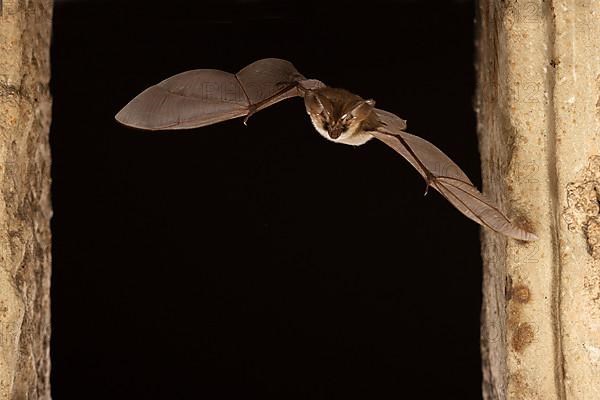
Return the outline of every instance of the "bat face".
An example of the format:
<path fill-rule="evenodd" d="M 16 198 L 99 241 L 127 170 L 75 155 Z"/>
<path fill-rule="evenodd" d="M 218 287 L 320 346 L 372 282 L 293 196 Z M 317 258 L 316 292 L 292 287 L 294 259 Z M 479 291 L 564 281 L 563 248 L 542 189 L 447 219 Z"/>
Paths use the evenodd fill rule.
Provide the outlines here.
<path fill-rule="evenodd" d="M 309 91 L 305 97 L 305 106 L 314 127 L 321 135 L 330 141 L 352 145 L 360 145 L 374 137 L 366 132 L 365 123 L 370 121 L 369 127 L 378 120 L 374 112 L 374 100 L 365 100 L 343 89 L 325 87 Z"/>

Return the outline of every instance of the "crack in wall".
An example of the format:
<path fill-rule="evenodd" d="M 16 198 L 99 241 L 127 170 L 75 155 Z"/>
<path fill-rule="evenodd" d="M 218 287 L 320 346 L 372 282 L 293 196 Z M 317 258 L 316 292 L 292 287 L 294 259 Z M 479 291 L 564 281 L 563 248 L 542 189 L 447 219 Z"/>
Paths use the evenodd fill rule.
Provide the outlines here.
<path fill-rule="evenodd" d="M 552 218 L 550 228 L 552 244 L 552 255 L 554 270 L 552 277 L 552 302 L 554 311 L 552 316 L 554 325 L 553 334 L 555 346 L 555 382 L 558 398 L 562 400 L 566 399 L 564 356 L 562 340 L 561 301 L 560 295 L 561 291 L 562 262 L 560 254 L 559 211 L 559 174 L 557 156 L 557 123 L 555 115 L 556 109 L 555 99 L 556 81 L 556 75 L 560 69 L 556 68 L 547 68 L 546 77 L 546 85 L 548 93 L 547 121 L 548 157 L 547 163 L 550 186 L 550 194 L 549 199 Z M 557 53 L 555 44 L 557 39 L 556 32 L 556 16 L 553 0 L 547 6 L 546 12 L 549 17 L 547 21 L 547 60 L 557 60 L 559 56 Z"/>

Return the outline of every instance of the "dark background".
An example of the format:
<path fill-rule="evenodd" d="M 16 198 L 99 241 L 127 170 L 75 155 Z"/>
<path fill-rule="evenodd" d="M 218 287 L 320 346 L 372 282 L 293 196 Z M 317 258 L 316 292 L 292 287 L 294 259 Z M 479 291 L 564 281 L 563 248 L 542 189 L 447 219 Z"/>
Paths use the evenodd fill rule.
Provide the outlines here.
<path fill-rule="evenodd" d="M 444 150 L 480 185 L 479 162 L 472 100 L 474 89 L 474 6 L 471 2 L 377 1 L 350 3 L 231 1 L 211 2 L 58 2 L 55 9 L 53 43 L 53 187 L 52 382 L 54 399 L 68 399 L 480 399 L 479 318 L 481 295 L 479 228 L 433 192 L 423 198 L 424 182 L 408 163 L 383 144 L 372 141 L 358 148 L 330 143 L 314 132 L 300 98 L 281 103 L 252 117 L 247 128 L 238 120 L 189 131 L 151 133 L 127 129 L 114 121 L 114 114 L 141 90 L 176 73 L 195 68 L 216 68 L 234 72 L 259 57 L 289 58 L 303 74 L 377 100 L 377 105 L 409 120 L 409 131 L 427 138 Z"/>

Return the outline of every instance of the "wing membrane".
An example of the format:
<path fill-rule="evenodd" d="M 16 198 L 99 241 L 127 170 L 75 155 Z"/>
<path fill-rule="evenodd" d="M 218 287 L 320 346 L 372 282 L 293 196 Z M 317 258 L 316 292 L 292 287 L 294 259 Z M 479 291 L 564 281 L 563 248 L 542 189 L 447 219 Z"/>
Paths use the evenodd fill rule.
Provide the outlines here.
<path fill-rule="evenodd" d="M 290 87 L 290 84 L 307 79 L 300 74 L 290 62 L 283 60 L 270 58 L 256 61 L 239 71 L 236 75 L 248 99 L 249 103 L 257 105 L 256 111 L 262 109 L 282 100 L 292 97 L 297 96 L 298 92 L 295 86 Z"/>
<path fill-rule="evenodd" d="M 136 128 L 151 130 L 196 128 L 235 118 L 249 115 L 285 99 L 301 95 L 298 86 L 311 88 L 323 84 L 315 80 L 307 80 L 289 61 L 271 58 L 256 61 L 235 74 L 213 69 L 201 69 L 184 72 L 171 77 L 145 90 L 128 103 L 115 117 L 122 124 Z"/>
<path fill-rule="evenodd" d="M 429 142 L 417 136 L 402 131 L 407 123 L 393 114 L 382 110 L 375 110 L 384 126 L 378 130 L 369 132 L 375 137 L 391 147 L 405 158 L 426 180 L 429 186 L 433 187 L 445 198 L 460 211 L 469 218 L 482 225 L 516 239 L 529 241 L 536 240 L 537 236 L 516 226 L 484 195 L 475 187 L 463 171 L 447 156 L 439 149 Z"/>

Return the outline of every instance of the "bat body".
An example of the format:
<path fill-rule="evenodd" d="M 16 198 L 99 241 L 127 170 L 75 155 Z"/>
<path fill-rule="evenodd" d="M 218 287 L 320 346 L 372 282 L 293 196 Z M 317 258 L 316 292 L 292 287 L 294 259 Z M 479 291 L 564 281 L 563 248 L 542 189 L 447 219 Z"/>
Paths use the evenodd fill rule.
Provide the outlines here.
<path fill-rule="evenodd" d="M 375 138 L 385 143 L 401 155 L 422 175 L 426 182 L 426 191 L 431 186 L 466 216 L 483 226 L 513 238 L 527 241 L 536 240 L 538 236 L 515 225 L 485 196 L 476 188 L 460 168 L 438 148 L 426 140 L 406 132 L 406 121 L 389 112 L 375 108 L 375 101 L 371 99 L 366 100 L 344 89 L 332 88 L 317 80 L 304 78 L 289 61 L 269 58 L 256 61 L 234 74 L 218 70 L 202 69 L 183 72 L 146 89 L 127 104 L 115 117 L 122 124 L 139 129 L 158 130 L 196 128 L 239 117 L 245 117 L 244 124 L 254 113 L 285 99 L 300 96 L 304 98 L 305 108 L 315 129 L 326 139 L 334 142 L 357 146 Z"/>
<path fill-rule="evenodd" d="M 334 142 L 352 145 L 361 145 L 374 137 L 367 132 L 377 129 L 380 124 L 373 108 L 375 102 L 371 100 L 366 100 L 343 89 L 324 87 L 311 90 L 305 97 L 305 104 L 307 112 L 315 129 L 325 138 Z"/>

